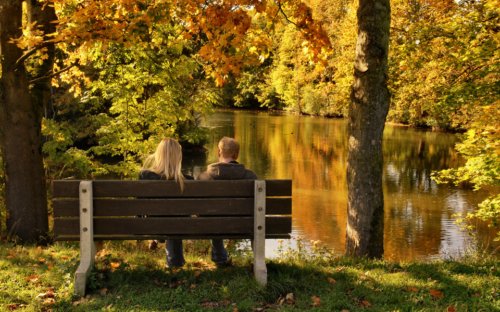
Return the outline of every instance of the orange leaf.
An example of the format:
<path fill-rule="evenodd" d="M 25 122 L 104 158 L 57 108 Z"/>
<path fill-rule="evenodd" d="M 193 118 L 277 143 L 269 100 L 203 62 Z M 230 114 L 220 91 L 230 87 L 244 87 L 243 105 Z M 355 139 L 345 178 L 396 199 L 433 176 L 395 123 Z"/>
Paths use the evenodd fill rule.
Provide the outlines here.
<path fill-rule="evenodd" d="M 328 283 L 333 284 L 337 283 L 335 282 L 337 281 L 333 278 L 329 277 L 328 279 Z"/>
<path fill-rule="evenodd" d="M 312 306 L 315 307 L 319 307 L 321 305 L 321 301 L 320 297 L 316 296 L 312 296 L 311 298 L 312 302 Z"/>
<path fill-rule="evenodd" d="M 430 289 L 430 295 L 435 299 L 442 299 L 444 296 L 443 292 L 439 290 L 434 289 Z"/>
<path fill-rule="evenodd" d="M 418 288 L 417 288 L 413 286 L 409 286 L 408 288 L 407 286 L 407 291 L 412 292 L 416 292 L 414 293 L 418 292 Z"/>
<path fill-rule="evenodd" d="M 362 300 L 360 303 L 362 307 L 370 307 L 371 305 L 371 303 L 370 302 L 366 300 Z"/>
<path fill-rule="evenodd" d="M 120 267 L 121 263 L 119 262 L 111 262 L 110 264 L 111 268 L 116 269 Z"/>
<path fill-rule="evenodd" d="M 448 306 L 447 311 L 448 312 L 456 312 L 456 310 L 454 306 Z"/>
<path fill-rule="evenodd" d="M 35 274 L 31 275 L 26 278 L 26 282 L 27 281 L 31 283 L 35 283 L 38 282 L 39 278 L 39 276 Z"/>

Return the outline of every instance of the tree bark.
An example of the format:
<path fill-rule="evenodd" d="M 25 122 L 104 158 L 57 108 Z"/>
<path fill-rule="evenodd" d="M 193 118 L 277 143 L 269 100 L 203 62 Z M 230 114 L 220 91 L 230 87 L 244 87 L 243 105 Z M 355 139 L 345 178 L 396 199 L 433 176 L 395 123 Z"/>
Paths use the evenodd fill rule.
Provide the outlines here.
<path fill-rule="evenodd" d="M 29 0 L 27 6 L 28 12 L 28 20 L 30 24 L 36 22 L 37 27 L 44 31 L 44 40 L 48 40 L 51 39 L 47 35 L 55 32 L 56 28 L 56 24 L 53 22 L 57 20 L 54 6 L 41 3 L 37 0 Z M 43 114 L 47 119 L 53 116 L 53 110 L 51 88 L 51 78 L 36 81 L 31 88 L 32 99 L 36 105 L 43 108 Z M 40 66 L 36 68 L 35 78 L 47 77 L 53 73 L 53 69 L 55 56 L 55 46 L 53 43 L 45 46 L 47 57 Z"/>
<path fill-rule="evenodd" d="M 385 122 L 389 106 L 390 95 L 387 86 L 386 79 L 389 39 L 390 15 L 390 0 L 360 0 L 357 13 L 358 25 L 358 34 L 354 70 L 354 80 L 351 91 L 351 102 L 349 108 L 348 134 L 349 138 L 347 174 L 348 192 L 348 216 L 346 236 L 346 254 L 359 257 L 379 258 L 383 256 L 383 234 L 384 204 L 382 184 L 383 161 L 382 150 L 382 139 Z"/>
<path fill-rule="evenodd" d="M 22 17 L 22 1 L 14 0 L 3 0 L 0 6 L 0 44 L 2 55 L 2 74 L 0 82 L 0 110 L 2 155 L 6 185 L 5 190 L 5 200 L 7 208 L 7 229 L 11 238 L 25 242 L 41 242 L 47 237 L 48 225 L 46 190 L 41 149 L 41 113 L 42 109 L 33 102 L 30 94 L 29 83 L 26 70 L 23 64 L 14 65 L 23 53 L 16 45 L 9 42 L 10 38 L 16 38 L 21 35 Z"/>

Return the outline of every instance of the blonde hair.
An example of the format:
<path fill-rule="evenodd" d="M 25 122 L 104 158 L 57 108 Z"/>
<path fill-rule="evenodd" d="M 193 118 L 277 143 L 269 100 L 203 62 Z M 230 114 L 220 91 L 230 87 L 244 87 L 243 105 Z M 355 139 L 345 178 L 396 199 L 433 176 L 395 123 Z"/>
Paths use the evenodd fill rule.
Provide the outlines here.
<path fill-rule="evenodd" d="M 184 186 L 184 177 L 181 171 L 182 159 L 182 148 L 176 139 L 169 138 L 164 138 L 159 144 L 156 149 L 155 153 L 151 155 L 145 160 L 143 168 L 154 172 L 155 173 L 164 177 L 168 180 L 175 180 L 180 186 L 182 191 Z"/>
<path fill-rule="evenodd" d="M 238 158 L 239 152 L 240 147 L 238 142 L 233 138 L 228 137 L 224 137 L 219 141 L 218 146 L 218 148 L 222 156 L 226 158 L 232 158 L 236 160 Z"/>

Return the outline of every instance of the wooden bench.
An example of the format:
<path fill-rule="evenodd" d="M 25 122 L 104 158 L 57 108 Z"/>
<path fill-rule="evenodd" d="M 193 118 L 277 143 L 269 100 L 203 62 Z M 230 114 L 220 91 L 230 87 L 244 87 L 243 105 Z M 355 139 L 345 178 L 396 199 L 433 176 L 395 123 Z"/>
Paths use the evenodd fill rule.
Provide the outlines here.
<path fill-rule="evenodd" d="M 108 180 L 83 181 L 73 180 L 58 180 L 52 182 L 54 227 L 54 238 L 58 241 L 80 241 L 80 264 L 75 274 L 75 294 L 83 296 L 85 292 L 87 278 L 94 264 L 95 252 L 94 240 L 144 240 L 173 238 L 194 239 L 222 238 L 227 239 L 253 239 L 254 267 L 255 279 L 262 285 L 267 284 L 267 271 L 265 263 L 265 238 L 290 238 L 291 228 L 291 180 L 254 180 L 194 181 L 186 181 L 183 193 L 175 181 L 130 181 Z"/>

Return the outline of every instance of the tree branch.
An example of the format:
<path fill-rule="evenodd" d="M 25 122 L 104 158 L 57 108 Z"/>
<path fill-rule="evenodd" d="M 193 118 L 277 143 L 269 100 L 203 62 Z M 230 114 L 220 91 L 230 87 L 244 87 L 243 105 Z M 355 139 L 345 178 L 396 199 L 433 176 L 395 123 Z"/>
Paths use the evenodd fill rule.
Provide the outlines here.
<path fill-rule="evenodd" d="M 280 1 L 278 1 L 280 0 L 276 1 L 278 8 L 279 9 L 278 12 L 282 12 L 281 13 L 284 17 L 286 21 L 292 24 L 298 28 L 300 28 L 296 23 L 290 20 L 284 11 L 282 7 L 282 5 Z"/>
<path fill-rule="evenodd" d="M 30 84 L 38 82 L 43 80 L 50 79 L 62 73 L 67 71 L 73 67 L 79 64 L 77 60 L 76 62 L 56 72 L 54 72 L 48 75 L 35 78 L 29 81 Z"/>
<path fill-rule="evenodd" d="M 19 67 L 24 61 L 39 50 L 52 44 L 58 43 L 50 40 L 48 41 L 43 42 L 37 46 L 26 52 L 17 60 L 15 64 L 15 68 Z"/>

